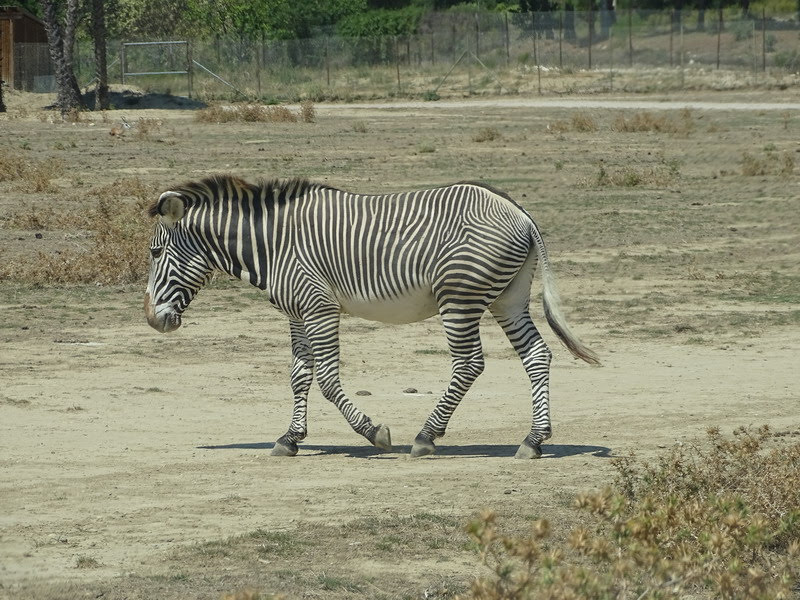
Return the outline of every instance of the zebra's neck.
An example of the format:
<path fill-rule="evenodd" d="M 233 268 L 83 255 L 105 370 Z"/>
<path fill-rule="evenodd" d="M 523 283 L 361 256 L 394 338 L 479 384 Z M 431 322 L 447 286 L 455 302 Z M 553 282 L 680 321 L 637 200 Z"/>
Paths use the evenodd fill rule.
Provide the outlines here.
<path fill-rule="evenodd" d="M 293 205 L 284 201 L 276 195 L 265 196 L 252 193 L 242 193 L 230 198 L 219 199 L 193 208 L 188 215 L 191 228 L 207 251 L 212 265 L 222 271 L 262 289 L 268 289 L 274 276 L 275 260 L 282 247 L 286 247 L 285 240 L 287 233 L 285 225 Z"/>

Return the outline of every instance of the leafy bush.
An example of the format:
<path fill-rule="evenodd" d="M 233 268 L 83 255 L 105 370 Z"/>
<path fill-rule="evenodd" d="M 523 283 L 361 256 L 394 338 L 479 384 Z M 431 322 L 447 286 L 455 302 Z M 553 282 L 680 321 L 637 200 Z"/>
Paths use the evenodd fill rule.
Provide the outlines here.
<path fill-rule="evenodd" d="M 709 429 L 707 446 L 696 444 L 677 446 L 651 463 L 640 463 L 633 457 L 616 460 L 617 476 L 612 488 L 578 496 L 576 506 L 595 515 L 595 528 L 579 527 L 562 544 L 548 544 L 550 528 L 546 520 L 535 521 L 529 536 L 515 539 L 498 533 L 494 513 L 485 513 L 467 528 L 493 574 L 475 581 L 470 597 L 483 600 L 538 598 L 545 600 L 648 599 L 679 599 L 685 596 L 760 600 L 790 598 L 800 575 L 800 442 L 788 442 L 764 426 L 757 430 L 737 429 L 732 438 L 723 438 L 717 429 Z"/>

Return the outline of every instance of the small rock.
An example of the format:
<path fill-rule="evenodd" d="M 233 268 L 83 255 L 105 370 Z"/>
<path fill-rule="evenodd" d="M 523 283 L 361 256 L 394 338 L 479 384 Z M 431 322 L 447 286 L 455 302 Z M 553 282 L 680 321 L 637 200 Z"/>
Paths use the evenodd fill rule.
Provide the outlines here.
<path fill-rule="evenodd" d="M 35 236 L 36 239 L 43 239 L 43 234 L 41 233 L 36 233 Z"/>
<path fill-rule="evenodd" d="M 365 390 L 360 390 L 356 392 L 357 397 L 358 396 L 370 396 L 373 394 L 369 391 Z"/>
<path fill-rule="evenodd" d="M 418 391 L 417 389 L 412 387 L 409 387 L 405 389 L 404 388 L 403 393 L 411 394 L 415 394 L 419 392 Z"/>

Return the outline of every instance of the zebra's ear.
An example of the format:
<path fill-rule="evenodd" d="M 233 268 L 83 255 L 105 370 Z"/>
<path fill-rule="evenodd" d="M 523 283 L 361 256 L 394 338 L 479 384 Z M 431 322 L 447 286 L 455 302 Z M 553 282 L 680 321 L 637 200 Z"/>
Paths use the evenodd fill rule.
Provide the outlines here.
<path fill-rule="evenodd" d="M 162 223 L 166 226 L 171 228 L 185 215 L 185 200 L 178 192 L 168 191 L 161 194 L 157 203 L 157 212 L 160 216 Z"/>

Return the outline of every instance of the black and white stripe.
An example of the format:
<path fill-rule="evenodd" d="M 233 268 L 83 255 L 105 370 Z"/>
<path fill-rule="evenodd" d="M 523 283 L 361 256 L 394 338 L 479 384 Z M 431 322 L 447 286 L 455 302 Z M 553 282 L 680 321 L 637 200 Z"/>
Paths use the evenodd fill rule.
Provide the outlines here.
<path fill-rule="evenodd" d="M 389 429 L 375 424 L 346 397 L 339 379 L 339 315 L 343 312 L 383 322 L 411 322 L 440 314 L 452 357 L 451 381 L 415 440 L 412 456 L 434 452 L 434 439 L 443 435 L 453 411 L 485 366 L 479 335 L 480 317 L 489 308 L 520 357 L 532 383 L 533 427 L 518 451 L 520 457 L 538 457 L 540 444 L 551 435 L 548 380 L 551 354 L 532 321 L 528 310 L 533 272 L 538 262 L 542 264 L 545 314 L 553 330 L 576 357 L 595 364 L 598 358 L 570 332 L 561 313 L 544 243 L 532 218 L 505 194 L 482 184 L 464 183 L 412 192 L 378 195 L 355 194 L 299 179 L 251 184 L 233 177 L 212 177 L 165 192 L 151 208 L 151 216 L 161 216 L 151 244 L 152 262 L 145 304 L 149 323 L 161 331 L 176 329 L 183 311 L 216 268 L 266 291 L 272 304 L 289 317 L 294 361 L 290 375 L 295 405 L 290 428 L 276 443 L 274 454 L 295 454 L 307 431 L 306 414 L 308 391 L 314 374 L 325 397 L 336 405 L 354 429 L 378 447 L 391 448 Z"/>

